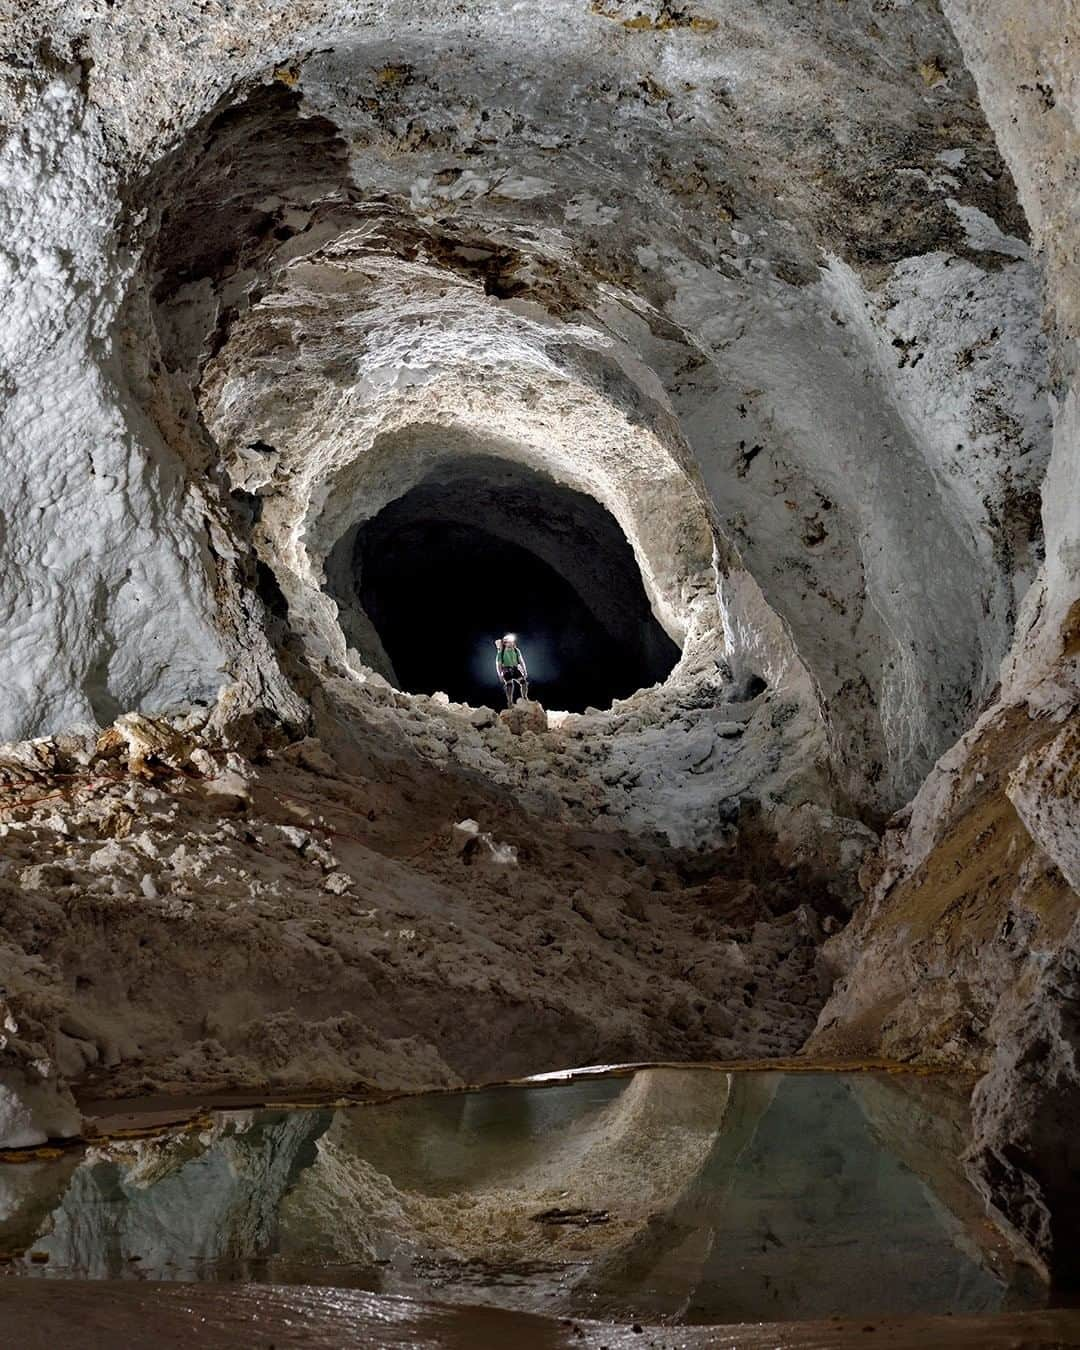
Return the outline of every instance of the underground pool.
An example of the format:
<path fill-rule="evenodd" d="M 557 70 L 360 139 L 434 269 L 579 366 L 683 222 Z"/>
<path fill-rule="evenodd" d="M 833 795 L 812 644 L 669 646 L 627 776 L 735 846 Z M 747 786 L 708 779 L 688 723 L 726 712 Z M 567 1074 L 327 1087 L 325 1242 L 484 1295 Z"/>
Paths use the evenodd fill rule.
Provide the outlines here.
<path fill-rule="evenodd" d="M 645 1068 L 600 1076 L 404 1098 L 377 1104 L 219 1111 L 149 1137 L 107 1138 L 82 1150 L 0 1168 L 0 1246 L 9 1276 L 306 1284 L 605 1320 L 700 1324 L 913 1314 L 982 1314 L 1037 1305 L 1038 1289 L 1008 1257 L 949 1148 L 965 1111 L 966 1084 L 915 1076 Z"/>

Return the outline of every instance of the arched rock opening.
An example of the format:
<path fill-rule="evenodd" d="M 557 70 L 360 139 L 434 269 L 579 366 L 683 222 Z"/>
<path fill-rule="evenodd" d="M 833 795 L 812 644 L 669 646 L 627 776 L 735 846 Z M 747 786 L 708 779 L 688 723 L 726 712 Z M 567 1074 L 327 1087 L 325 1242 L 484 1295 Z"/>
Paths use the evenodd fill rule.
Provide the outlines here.
<path fill-rule="evenodd" d="M 493 639 L 509 628 L 520 633 L 534 689 L 549 706 L 579 711 L 590 705 L 601 707 L 666 678 L 679 658 L 679 649 L 651 612 L 633 550 L 612 515 L 595 500 L 524 467 L 487 457 L 453 461 L 344 535 L 326 562 L 327 587 L 338 603 L 341 627 L 373 665 L 380 655 L 363 649 L 370 640 L 363 617 L 373 624 L 389 665 L 384 671 L 404 690 L 428 693 L 443 689 L 455 700 L 476 704 L 500 697 L 493 669 Z"/>
<path fill-rule="evenodd" d="M 695 133 L 692 160 L 671 153 L 672 125 L 623 67 L 633 48 L 596 42 L 611 25 L 560 10 L 552 55 L 535 66 L 496 18 L 466 61 L 435 32 L 387 43 L 348 36 L 277 68 L 272 80 L 239 88 L 232 108 L 212 112 L 155 189 L 171 205 L 162 243 L 183 265 L 159 257 L 158 325 L 169 366 L 183 372 L 233 482 L 268 499 L 258 546 L 298 616 L 315 608 L 327 551 L 356 514 L 334 481 L 409 423 L 491 430 L 512 442 L 564 439 L 586 478 L 628 484 L 647 429 L 706 501 L 721 556 L 722 656 L 739 678 L 790 671 L 817 702 L 843 796 L 877 816 L 898 805 L 991 690 L 1022 591 L 1038 560 L 1036 496 L 1046 425 L 1032 279 L 1014 195 L 960 68 L 931 93 L 866 53 L 874 107 L 844 104 L 859 152 L 793 165 L 777 126 L 807 122 L 800 144 L 826 146 L 813 105 L 770 77 L 776 37 L 747 12 L 725 20 L 755 58 L 770 107 L 754 125 L 754 165 L 785 163 L 784 218 L 758 172 L 743 172 L 745 131 L 703 117 L 691 81 L 665 95 Z M 903 190 L 904 205 L 883 217 L 873 194 L 849 210 L 852 175 Z M 952 50 L 946 31 L 898 20 L 897 40 L 919 49 Z M 609 90 L 632 111 L 633 154 L 607 131 Z M 704 85 L 715 38 L 696 35 L 682 53 Z M 339 639 L 316 618 L 317 655 L 342 656 Z M 566 114 L 567 79 L 596 118 Z M 602 164 L 610 180 L 601 200 L 582 164 Z M 800 41 L 823 54 L 832 40 L 829 23 Z M 986 392 L 1012 383 L 1022 391 L 1007 410 Z M 634 538 L 608 491 L 596 492 Z"/>

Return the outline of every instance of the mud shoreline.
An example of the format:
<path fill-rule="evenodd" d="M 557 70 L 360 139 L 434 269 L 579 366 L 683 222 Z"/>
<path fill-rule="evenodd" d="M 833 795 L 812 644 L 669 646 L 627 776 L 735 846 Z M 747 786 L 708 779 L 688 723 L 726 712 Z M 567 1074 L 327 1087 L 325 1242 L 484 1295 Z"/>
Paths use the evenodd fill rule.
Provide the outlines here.
<path fill-rule="evenodd" d="M 482 1307 L 463 1307 L 328 1288 L 103 1281 L 36 1282 L 11 1279 L 0 1281 L 0 1316 L 9 1343 L 30 1350 L 49 1350 L 76 1334 L 82 1350 L 112 1350 L 119 1345 L 152 1344 L 160 1350 L 187 1350 L 195 1337 L 202 1350 L 232 1350 L 238 1345 L 278 1350 L 359 1345 L 376 1349 L 500 1350 L 511 1343 L 519 1350 L 630 1350 L 842 1350 L 872 1344 L 876 1350 L 1059 1350 L 1080 1345 L 1080 1311 L 1068 1309 L 967 1318 L 918 1318 L 788 1323 L 757 1323 L 708 1327 L 619 1326 L 575 1319 L 559 1319 Z"/>

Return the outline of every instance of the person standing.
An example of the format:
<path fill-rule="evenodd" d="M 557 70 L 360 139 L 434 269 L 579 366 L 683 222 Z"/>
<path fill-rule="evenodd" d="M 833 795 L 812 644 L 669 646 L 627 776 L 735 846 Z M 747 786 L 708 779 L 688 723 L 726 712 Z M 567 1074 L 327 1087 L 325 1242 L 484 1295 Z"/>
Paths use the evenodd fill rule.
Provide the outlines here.
<path fill-rule="evenodd" d="M 506 695 L 508 708 L 515 702 L 515 688 L 523 699 L 528 699 L 528 676 L 526 663 L 515 634 L 509 633 L 496 640 L 496 670 L 503 684 Z"/>

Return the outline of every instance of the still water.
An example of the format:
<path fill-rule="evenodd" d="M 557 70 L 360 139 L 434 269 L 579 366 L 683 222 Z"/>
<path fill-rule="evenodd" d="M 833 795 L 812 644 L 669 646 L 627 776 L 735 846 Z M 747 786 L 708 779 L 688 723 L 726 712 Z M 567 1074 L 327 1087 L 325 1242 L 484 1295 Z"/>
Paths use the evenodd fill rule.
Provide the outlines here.
<path fill-rule="evenodd" d="M 1011 1264 L 956 1161 L 964 1141 L 966 1090 L 938 1079 L 814 1073 L 728 1073 L 689 1069 L 641 1069 L 631 1075 L 404 1099 L 378 1105 L 214 1113 L 210 1125 L 94 1147 L 50 1161 L 0 1166 L 0 1252 L 11 1255 L 0 1271 L 24 1276 L 309 1283 L 579 1316 L 705 1323 L 918 1313 L 985 1313 L 1039 1303 L 1039 1293 Z"/>

